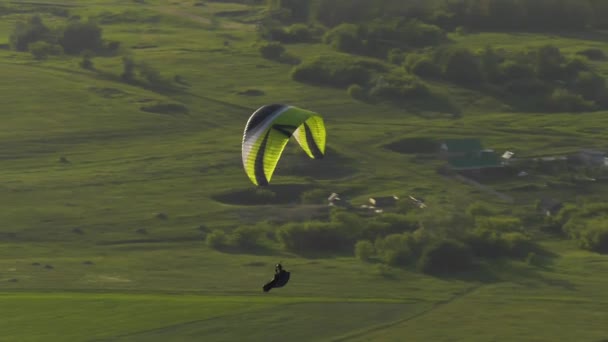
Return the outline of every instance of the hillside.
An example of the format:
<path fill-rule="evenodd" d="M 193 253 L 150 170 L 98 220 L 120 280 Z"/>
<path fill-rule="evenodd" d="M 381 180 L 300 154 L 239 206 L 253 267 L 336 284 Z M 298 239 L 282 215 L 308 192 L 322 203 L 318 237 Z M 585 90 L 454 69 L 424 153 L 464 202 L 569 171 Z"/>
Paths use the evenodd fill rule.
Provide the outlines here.
<path fill-rule="evenodd" d="M 604 11 L 601 1 L 569 2 L 552 14 L 556 22 L 535 20 L 529 7 L 516 23 L 499 21 L 498 1 L 484 1 L 488 8 L 444 8 L 434 2 L 371 1 L 353 4 L 339 0 L 299 1 L 129 1 L 91 0 L 70 2 L 0 1 L 0 87 L 3 95 L 0 131 L 0 304 L 3 314 L 0 330 L 8 341 L 171 340 L 294 340 L 394 341 L 490 340 L 597 341 L 608 338 L 604 326 L 607 320 L 608 220 L 606 159 L 581 150 L 607 151 L 608 103 L 608 33 L 597 18 Z M 241 147 L 244 125 L 255 109 L 269 103 L 287 103 L 322 114 L 327 128 L 327 153 L 323 160 L 310 160 L 293 141 L 288 145 L 268 188 L 256 189 L 242 170 Z M 260 291 L 278 261 L 294 274 L 288 285 L 265 294 Z M 398 196 L 395 207 L 361 208 L 371 197 Z M 329 207 L 327 197 L 335 192 L 353 208 Z M 449 153 L 464 141 L 475 145 L 464 158 Z M 493 167 L 485 167 L 478 155 L 488 156 Z M 511 160 L 500 158 L 507 150 L 514 153 Z M 408 196 L 424 201 L 420 208 Z M 443 142 L 449 151 L 438 153 Z"/>

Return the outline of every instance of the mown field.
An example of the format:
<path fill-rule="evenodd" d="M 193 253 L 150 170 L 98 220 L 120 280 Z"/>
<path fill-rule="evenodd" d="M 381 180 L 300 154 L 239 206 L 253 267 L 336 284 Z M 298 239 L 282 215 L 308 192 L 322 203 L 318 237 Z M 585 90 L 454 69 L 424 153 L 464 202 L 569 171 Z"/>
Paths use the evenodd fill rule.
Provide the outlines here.
<path fill-rule="evenodd" d="M 441 82 L 430 82 L 434 90 L 451 95 L 463 112 L 457 120 L 450 113 L 354 100 L 345 90 L 302 84 L 289 77 L 293 66 L 261 58 L 259 54 L 253 6 L 219 2 L 159 1 L 134 2 L 97 0 L 53 3 L 75 15 L 101 18 L 104 39 L 119 41 L 135 61 L 146 61 L 168 79 L 179 75 L 185 85 L 180 92 L 162 92 L 119 81 L 123 56 L 93 57 L 94 71 L 79 67 L 80 57 L 53 56 L 41 61 L 7 47 L 0 49 L 1 90 L 0 139 L 0 341 L 254 341 L 286 339 L 292 341 L 598 341 L 608 338 L 607 256 L 579 249 L 575 242 L 539 234 L 538 241 L 551 255 L 539 266 L 521 260 L 482 262 L 476 270 L 452 276 L 430 276 L 411 269 L 361 262 L 351 255 L 309 258 L 274 248 L 253 252 L 212 250 L 204 241 L 204 232 L 274 219 L 309 218 L 323 206 L 293 204 L 305 190 L 317 189 L 345 193 L 358 206 L 374 195 L 422 196 L 429 206 L 421 221 L 460 212 L 479 200 L 501 210 L 522 211 L 544 194 L 604 199 L 608 189 L 601 181 L 587 187 L 583 195 L 575 188 L 546 188 L 527 192 L 516 189 L 534 182 L 546 184 L 548 177 L 500 180 L 491 186 L 515 198 L 514 204 L 435 172 L 441 161 L 394 152 L 384 146 L 405 138 L 479 137 L 484 145 L 498 151 L 511 150 L 525 157 L 568 153 L 583 148 L 607 148 L 608 113 L 516 113 L 492 96 Z M 328 129 L 328 157 L 319 161 L 307 160 L 292 143 L 277 168 L 271 190 L 289 189 L 283 202 L 272 206 L 240 202 L 239 193 L 253 188 L 242 169 L 240 150 L 244 125 L 253 111 L 266 103 L 288 103 L 322 113 Z M 484 33 L 450 34 L 454 44 L 477 49 L 490 43 L 507 49 L 550 42 L 569 54 L 590 47 L 608 50 L 602 32 L 591 35 Z M 0 13 L 0 44 L 7 44 L 16 21 L 37 12 L 51 26 L 67 19 L 47 12 L 40 2 L 0 2 L 9 9 Z M 285 45 L 288 52 L 305 61 L 318 55 L 341 55 L 323 43 Z M 260 290 L 279 260 L 293 275 L 287 287 L 265 294 Z M 141 110 L 148 105 L 181 104 L 188 109 L 157 113 Z M 596 62 L 594 67 L 608 77 L 608 62 Z M 248 90 L 258 91 L 260 96 L 242 95 Z"/>

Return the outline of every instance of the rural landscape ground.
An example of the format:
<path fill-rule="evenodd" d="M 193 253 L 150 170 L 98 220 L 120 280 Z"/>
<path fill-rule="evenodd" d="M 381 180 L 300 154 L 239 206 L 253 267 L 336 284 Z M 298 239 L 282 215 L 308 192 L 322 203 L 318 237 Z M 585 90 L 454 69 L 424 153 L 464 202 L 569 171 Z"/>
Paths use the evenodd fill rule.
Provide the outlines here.
<path fill-rule="evenodd" d="M 608 94 L 603 80 L 608 76 L 608 32 L 600 29 L 522 30 L 443 29 L 446 36 L 437 45 L 392 50 L 406 60 L 349 51 L 328 33 L 332 26 L 299 41 L 275 43 L 263 31 L 270 5 L 253 1 L 123 0 L 77 0 L 71 1 L 0 1 L 0 341 L 608 341 L 608 173 L 605 168 L 558 161 L 538 161 L 534 158 L 574 155 L 583 149 L 608 151 Z M 485 87 L 460 83 L 449 58 L 470 55 L 448 53 L 437 58 L 439 77 L 407 64 L 407 55 L 431 56 L 441 45 L 481 54 L 488 46 L 509 56 L 549 46 L 558 48 L 565 73 L 574 70 L 573 89 L 588 89 L 586 78 L 603 82 L 589 98 L 553 91 L 546 111 L 526 106 L 504 93 L 502 84 Z M 289 143 L 267 190 L 255 189 L 243 171 L 241 156 L 242 131 L 253 110 L 270 103 L 285 103 L 315 111 L 324 117 L 327 130 L 327 153 L 323 160 L 308 159 L 295 143 Z M 444 139 L 477 139 L 500 155 L 513 150 L 515 159 L 506 175 L 463 178 L 449 170 L 433 148 Z M 371 197 L 398 195 L 396 207 L 377 214 L 357 209 Z M 271 278 L 277 261 L 292 273 L 287 286 L 263 294 L 261 286 Z M 539 203 L 546 197 L 564 204 L 564 209 L 547 218 Z M 326 199 L 335 191 L 355 209 L 328 208 Z M 91 44 L 89 24 L 102 29 L 98 46 Z M 316 69 L 328 82 L 311 82 L 306 70 Z M 533 72 L 514 64 L 500 67 L 506 73 Z M 425 208 L 417 208 L 408 196 L 424 199 Z M 561 89 L 562 79 L 550 79 L 551 86 Z"/>

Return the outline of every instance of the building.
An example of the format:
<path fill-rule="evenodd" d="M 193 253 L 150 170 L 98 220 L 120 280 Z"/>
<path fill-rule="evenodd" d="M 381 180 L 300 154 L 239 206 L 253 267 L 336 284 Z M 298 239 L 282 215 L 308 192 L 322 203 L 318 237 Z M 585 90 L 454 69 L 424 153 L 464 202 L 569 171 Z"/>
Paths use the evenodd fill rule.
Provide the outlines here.
<path fill-rule="evenodd" d="M 500 156 L 491 149 L 484 149 L 479 139 L 473 138 L 465 139 L 446 139 L 440 143 L 440 157 L 447 161 L 449 169 L 456 171 L 463 171 L 476 173 L 483 169 L 501 168 L 504 164 Z"/>
<path fill-rule="evenodd" d="M 480 140 L 476 138 L 468 138 L 464 139 L 449 139 L 443 140 L 440 144 L 440 156 L 445 159 L 453 158 L 458 157 L 469 157 L 478 155 L 483 149 L 483 147 Z"/>

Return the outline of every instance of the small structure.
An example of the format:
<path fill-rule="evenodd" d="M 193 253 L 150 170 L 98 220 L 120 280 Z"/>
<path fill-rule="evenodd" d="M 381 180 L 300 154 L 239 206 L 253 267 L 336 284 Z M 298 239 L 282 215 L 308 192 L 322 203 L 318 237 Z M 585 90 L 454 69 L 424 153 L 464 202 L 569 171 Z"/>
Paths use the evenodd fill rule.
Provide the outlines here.
<path fill-rule="evenodd" d="M 447 161 L 449 169 L 456 171 L 466 171 L 475 173 L 479 173 L 482 169 L 499 168 L 504 166 L 500 156 L 497 155 L 493 149 L 484 149 L 479 139 L 475 138 L 467 138 L 465 139 L 447 139 L 440 143 L 440 149 L 439 153 L 441 158 Z"/>
<path fill-rule="evenodd" d="M 332 206 L 346 208 L 352 208 L 351 204 L 347 201 L 343 201 L 339 196 L 340 195 L 336 193 L 332 193 L 328 198 L 328 206 Z"/>
<path fill-rule="evenodd" d="M 542 198 L 539 203 L 538 206 L 539 211 L 540 211 L 546 216 L 551 216 L 555 215 L 562 209 L 563 205 L 564 204 L 556 200 L 549 198 Z"/>
<path fill-rule="evenodd" d="M 512 159 L 514 155 L 514 152 L 508 151 L 506 151 L 501 157 L 503 165 L 508 165 L 509 163 Z"/>
<path fill-rule="evenodd" d="M 369 201 L 370 205 L 376 208 L 386 207 L 390 207 L 394 206 L 399 199 L 397 196 L 393 195 L 394 196 L 374 197 L 370 197 L 368 201 Z"/>

